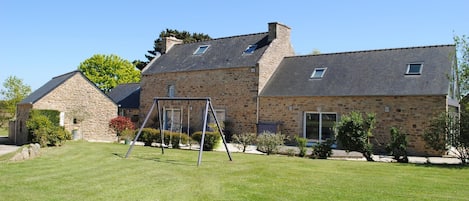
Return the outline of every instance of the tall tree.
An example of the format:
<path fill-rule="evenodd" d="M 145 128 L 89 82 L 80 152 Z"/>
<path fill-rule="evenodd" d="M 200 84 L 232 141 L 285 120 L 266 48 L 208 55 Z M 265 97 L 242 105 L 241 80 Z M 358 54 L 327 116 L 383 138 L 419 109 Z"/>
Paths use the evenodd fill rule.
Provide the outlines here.
<path fill-rule="evenodd" d="M 109 55 L 96 54 L 81 63 L 78 68 L 89 79 L 96 84 L 96 86 L 106 93 L 108 92 L 119 84 L 138 82 L 140 81 L 140 72 L 132 63 L 127 60 L 123 59 L 118 56 L 113 54 Z"/>
<path fill-rule="evenodd" d="M 15 76 L 10 76 L 4 81 L 3 85 L 4 89 L 3 88 L 0 92 L 3 96 L 5 100 L 3 104 L 7 112 L 10 116 L 10 117 L 14 117 L 14 116 L 16 112 L 16 105 L 25 98 L 31 93 L 31 88 L 30 86 L 23 83 L 23 80 Z"/>
<path fill-rule="evenodd" d="M 210 40 L 211 38 L 209 35 L 201 33 L 191 33 L 187 31 L 180 31 L 173 29 L 167 29 L 163 31 L 162 31 L 159 36 L 160 37 L 155 40 L 154 41 L 153 48 L 152 50 L 148 50 L 146 55 L 147 61 L 135 60 L 132 62 L 137 68 L 141 70 L 154 58 L 162 52 L 162 38 L 172 36 L 176 38 L 183 40 L 184 43 L 196 42 L 197 41 Z"/>
<path fill-rule="evenodd" d="M 454 36 L 454 39 L 456 46 L 458 58 L 458 62 L 459 70 L 458 70 L 461 95 L 464 96 L 468 94 L 469 92 L 469 37 L 465 35 L 461 35 L 463 36 Z"/>

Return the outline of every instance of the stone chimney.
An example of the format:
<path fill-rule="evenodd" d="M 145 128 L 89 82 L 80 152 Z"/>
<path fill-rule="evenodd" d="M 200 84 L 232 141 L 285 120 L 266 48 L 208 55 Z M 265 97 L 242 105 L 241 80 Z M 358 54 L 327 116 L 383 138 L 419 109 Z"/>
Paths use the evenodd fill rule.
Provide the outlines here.
<path fill-rule="evenodd" d="M 268 23 L 268 38 L 269 42 L 271 42 L 275 39 L 280 38 L 282 38 L 288 41 L 290 41 L 290 27 L 287 26 L 279 23 L 277 22 L 270 22 L 272 23 Z"/>
<path fill-rule="evenodd" d="M 162 39 L 162 43 L 161 54 L 164 54 L 168 52 L 174 45 L 178 44 L 182 44 L 183 42 L 183 40 L 178 39 L 172 36 L 168 36 L 170 37 L 165 37 Z"/>

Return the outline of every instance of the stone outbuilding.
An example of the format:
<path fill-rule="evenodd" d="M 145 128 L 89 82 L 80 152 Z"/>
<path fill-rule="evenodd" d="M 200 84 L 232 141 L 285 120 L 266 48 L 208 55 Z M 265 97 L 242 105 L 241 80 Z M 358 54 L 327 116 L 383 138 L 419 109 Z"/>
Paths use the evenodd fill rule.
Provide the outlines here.
<path fill-rule="evenodd" d="M 118 107 L 111 99 L 98 88 L 85 76 L 79 71 L 74 71 L 53 78 L 48 82 L 32 93 L 17 105 L 17 118 L 13 125 L 15 129 L 10 129 L 14 132 L 9 132 L 9 140 L 20 146 L 27 143 L 32 139 L 28 139 L 28 131 L 26 127 L 26 121 L 28 120 L 30 111 L 34 109 L 39 109 L 56 110 L 60 112 L 60 125 L 73 134 L 73 139 L 81 139 L 91 141 L 116 141 L 117 137 L 115 132 L 108 128 L 108 124 L 111 119 L 117 116 Z"/>
<path fill-rule="evenodd" d="M 126 83 L 124 84 L 120 84 L 114 88 L 106 94 L 118 105 L 118 115 L 130 118 L 135 124 L 138 124 L 139 119 L 140 91 L 140 83 Z"/>

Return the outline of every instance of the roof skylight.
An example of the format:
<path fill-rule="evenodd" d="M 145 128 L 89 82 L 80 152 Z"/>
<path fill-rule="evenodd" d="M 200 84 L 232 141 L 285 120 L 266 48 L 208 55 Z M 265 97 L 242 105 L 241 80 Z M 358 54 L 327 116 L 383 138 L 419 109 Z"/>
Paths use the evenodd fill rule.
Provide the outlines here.
<path fill-rule="evenodd" d="M 243 53 L 244 54 L 251 54 L 256 50 L 257 46 L 256 44 L 252 45 L 249 45 L 245 50 Z"/>
<path fill-rule="evenodd" d="M 200 55 L 205 53 L 209 46 L 210 45 L 202 45 L 200 46 L 199 46 L 197 50 L 192 54 L 194 55 Z"/>
<path fill-rule="evenodd" d="M 422 71 L 422 66 L 424 66 L 420 63 L 410 63 L 412 64 L 408 64 L 407 67 L 406 75 L 420 75 Z"/>
<path fill-rule="evenodd" d="M 310 77 L 312 79 L 319 79 L 323 77 L 327 68 L 315 68 L 313 72 Z"/>

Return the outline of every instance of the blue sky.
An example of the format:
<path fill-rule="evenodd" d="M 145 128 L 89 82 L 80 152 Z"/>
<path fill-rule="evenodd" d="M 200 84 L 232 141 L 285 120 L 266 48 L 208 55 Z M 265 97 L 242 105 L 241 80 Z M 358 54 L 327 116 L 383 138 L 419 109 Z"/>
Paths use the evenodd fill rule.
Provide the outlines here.
<path fill-rule="evenodd" d="M 371 0 L 330 0 L 326 1 L 306 0 L 302 1 L 246 0 L 227 1 L 213 0 L 184 1 L 100 0 L 82 0 L 78 1 L 48 0 L 35 1 L 17 0 L 0 0 L 0 83 L 12 75 L 19 77 L 34 90 L 40 87 L 53 77 L 75 70 L 81 62 L 95 54 L 115 54 L 130 61 L 137 59 L 144 60 L 146 51 L 152 49 L 154 41 L 162 30 L 168 28 L 208 34 L 213 38 L 261 32 L 267 32 L 267 22 L 279 22 L 291 27 L 291 36 L 292 44 L 297 54 L 310 54 L 315 48 L 323 53 L 447 44 L 452 44 L 454 35 L 469 35 L 469 0 L 459 0 L 438 1 L 432 0 L 395 0 L 391 1 Z"/>

